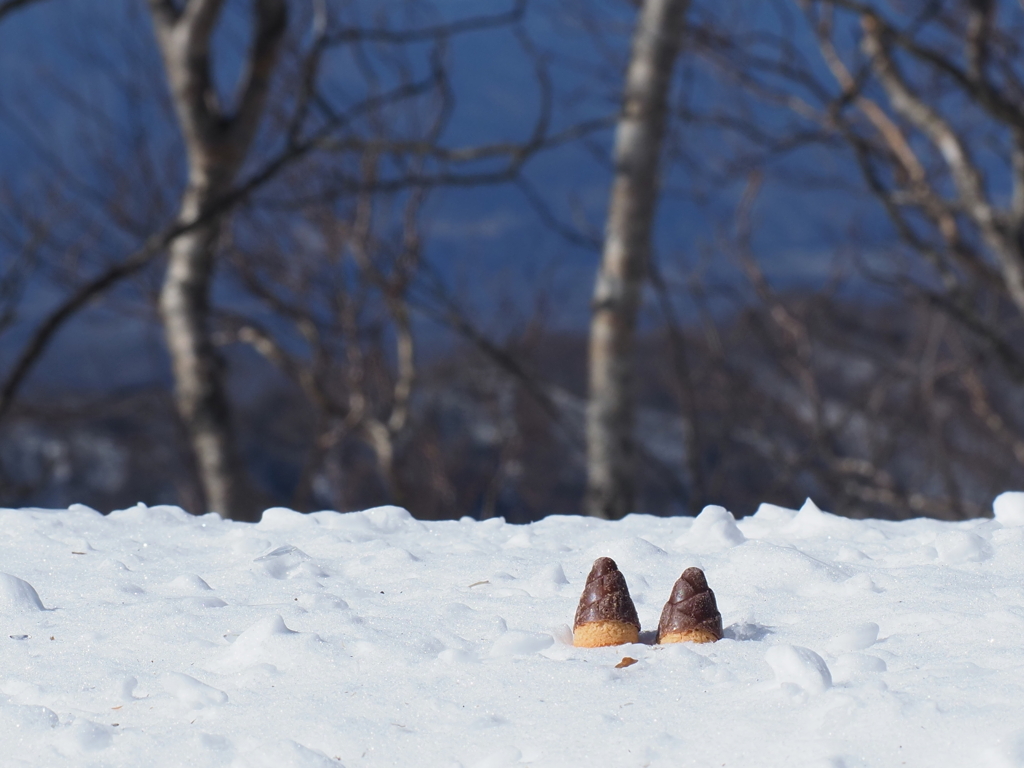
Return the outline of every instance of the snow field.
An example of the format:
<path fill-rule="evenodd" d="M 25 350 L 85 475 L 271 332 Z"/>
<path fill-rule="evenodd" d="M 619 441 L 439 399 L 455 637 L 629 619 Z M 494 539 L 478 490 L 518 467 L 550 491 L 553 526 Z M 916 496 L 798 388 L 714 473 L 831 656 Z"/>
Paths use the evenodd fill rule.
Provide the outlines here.
<path fill-rule="evenodd" d="M 139 506 L 104 517 L 80 505 L 65 511 L 0 509 L 0 766 L 461 766 L 468 768 L 531 766 L 1024 766 L 1024 494 L 1002 494 L 994 504 L 996 519 L 958 523 L 855 521 L 823 513 L 809 501 L 799 512 L 767 505 L 739 523 L 721 507 L 707 507 L 698 518 L 629 517 L 616 523 L 557 515 L 525 527 L 496 520 L 423 523 L 393 506 L 343 515 L 270 509 L 256 526 L 190 516 L 175 508 Z M 625 576 L 643 625 L 642 640 L 651 643 L 662 606 L 679 574 L 691 564 L 704 569 L 723 616 L 727 637 L 716 644 L 575 649 L 569 625 L 593 559 L 612 556 Z M 615 668 L 626 655 L 638 663 Z"/>

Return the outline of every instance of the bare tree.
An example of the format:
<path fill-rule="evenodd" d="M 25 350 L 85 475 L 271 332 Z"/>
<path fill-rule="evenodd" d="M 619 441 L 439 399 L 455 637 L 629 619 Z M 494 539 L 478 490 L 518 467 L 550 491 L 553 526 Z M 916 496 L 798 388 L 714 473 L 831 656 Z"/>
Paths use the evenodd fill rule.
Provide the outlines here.
<path fill-rule="evenodd" d="M 633 430 L 634 396 L 633 385 L 635 328 L 642 286 L 647 269 L 657 197 L 661 149 L 668 113 L 668 100 L 673 66 L 681 43 L 687 0 L 644 0 L 637 20 L 614 147 L 615 173 L 609 207 L 604 248 L 594 293 L 590 338 L 589 397 L 587 412 L 587 447 L 588 481 L 585 509 L 588 514 L 613 520 L 633 511 L 635 454 Z"/>
<path fill-rule="evenodd" d="M 716 144 L 730 150 L 716 159 L 714 184 L 727 189 L 761 168 L 776 187 L 803 185 L 845 195 L 827 214 L 842 228 L 843 248 L 860 251 L 855 266 L 874 291 L 865 319 L 852 320 L 858 300 L 774 288 L 754 253 L 748 229 L 737 255 L 749 291 L 730 286 L 742 299 L 733 320 L 765 344 L 770 356 L 748 347 L 749 363 L 740 367 L 726 344 L 728 322 L 711 332 L 721 352 L 710 361 L 719 371 L 724 391 L 742 392 L 737 401 L 759 403 L 748 424 L 772 425 L 772 441 L 747 429 L 748 446 L 763 451 L 764 465 L 775 469 L 779 485 L 810 482 L 853 514 L 905 515 L 909 510 L 952 519 L 977 514 L 1020 465 L 1019 386 L 1024 379 L 1020 290 L 1023 272 L 1021 137 L 1024 71 L 1021 15 L 992 2 L 917 3 L 824 1 L 774 3 L 761 14 L 703 3 L 692 14 L 688 46 L 713 68 L 701 71 L 715 87 L 712 95 L 677 112 L 689 125 L 716 131 Z M 838 359 L 874 373 L 864 381 L 836 367 Z M 871 243 L 861 246 L 856 216 L 869 216 Z M 715 408 L 701 409 L 710 424 Z M 723 437 L 715 425 L 712 444 Z M 873 323 L 872 313 L 889 319 Z"/>
<path fill-rule="evenodd" d="M 212 72 L 211 39 L 224 5 L 223 0 L 190 0 L 180 9 L 170 0 L 150 0 L 155 27 L 188 157 L 188 184 L 181 203 L 180 221 L 187 222 L 199 217 L 232 187 L 256 135 L 286 25 L 287 7 L 284 0 L 256 0 L 253 5 L 253 42 L 245 63 L 237 104 L 221 105 Z M 209 303 L 220 224 L 216 219 L 177 238 L 171 245 L 167 274 L 159 301 L 175 375 L 178 410 L 190 433 L 208 508 L 232 519 L 250 519 L 256 510 L 245 502 L 245 472 L 235 450 L 221 363 L 210 336 Z"/>
<path fill-rule="evenodd" d="M 248 247 L 231 249 L 231 265 L 249 292 L 265 307 L 288 324 L 302 344 L 297 350 L 259 319 L 222 311 L 223 340 L 249 344 L 296 384 L 315 413 L 315 428 L 294 499 L 297 508 L 309 507 L 314 479 L 324 471 L 324 463 L 338 458 L 336 448 L 353 436 L 372 450 L 387 502 L 406 502 L 396 465 L 398 444 L 407 427 L 417 370 L 409 293 L 422 254 L 418 218 L 426 195 L 421 188 L 405 193 L 396 233 L 389 232 L 386 199 L 372 191 L 377 162 L 370 154 L 363 170 L 366 187 L 358 196 L 349 217 L 339 217 L 329 206 L 305 210 L 305 243 L 300 239 L 292 243 L 290 259 L 281 260 L 278 243 L 268 247 L 258 240 Z M 346 507 L 341 489 L 328 501 L 339 508 Z M 309 233 L 316 231 L 319 246 L 309 247 Z"/>
<path fill-rule="evenodd" d="M 372 340 L 344 290 L 329 298 L 342 310 L 334 315 L 341 344 L 311 345 L 312 359 L 297 358 L 297 364 L 314 370 L 326 360 L 338 378 L 321 380 L 332 395 L 321 442 L 335 440 L 339 425 L 371 447 L 391 499 L 401 496 L 395 457 L 408 417 L 417 370 L 411 320 L 404 296 L 416 272 L 420 244 L 415 219 L 427 191 L 440 187 L 513 182 L 532 156 L 609 125 L 607 116 L 550 132 L 552 97 L 545 66 L 520 25 L 527 4 L 519 0 L 506 12 L 437 22 L 430 8 L 410 2 L 409 28 L 392 28 L 383 14 L 367 27 L 354 7 L 318 3 L 298 21 L 311 23 L 313 35 L 285 37 L 277 3 L 254 3 L 246 8 L 257 28 L 234 104 L 225 104 L 213 85 L 211 36 L 227 4 L 192 1 L 150 3 L 187 159 L 188 176 L 177 216 L 167 224 L 167 199 L 163 199 L 154 220 L 124 222 L 128 256 L 98 256 L 87 271 L 68 270 L 67 297 L 35 326 L 0 383 L 0 417 L 8 412 L 24 382 L 58 333 L 84 308 L 137 275 L 144 291 L 165 253 L 170 261 L 158 303 L 175 366 L 179 410 L 190 436 L 207 500 L 193 507 L 207 509 L 213 497 L 226 498 L 233 517 L 250 517 L 258 506 L 244 502 L 246 479 L 234 449 L 220 344 L 235 339 L 266 350 L 280 324 L 271 324 L 267 338 L 259 338 L 255 321 L 242 328 L 224 307 L 210 307 L 210 287 L 222 253 L 252 251 L 235 247 L 275 219 L 297 221 L 297 211 L 314 211 L 346 230 L 340 247 L 347 255 L 342 271 L 355 267 L 375 295 L 366 304 L 383 306 L 389 328 Z M 535 69 L 539 98 L 536 120 L 524 140 L 452 146 L 442 139 L 456 105 L 445 52 L 452 37 L 501 26 L 508 27 Z M 389 240 L 378 232 L 380 202 L 389 195 L 406 195 L 409 208 L 396 261 L 379 258 Z M 353 92 L 324 75 L 323 60 L 352 67 L 366 86 Z M 260 254 L 278 265 L 267 273 L 288 272 L 290 249 Z M 116 218 L 126 206 L 97 197 L 88 201 Z M 330 269 L 324 253 L 311 254 L 311 271 Z M 266 299 L 266 308 L 302 326 L 295 316 Z M 181 179 L 174 168 L 162 188 L 176 189 Z M 268 141 L 254 144 L 257 123 Z M 380 345 L 396 339 L 393 355 Z M 233 279 L 230 268 L 218 270 L 222 279 Z M 271 74 L 281 89 L 270 95 Z M 75 178 L 68 189 L 86 188 Z"/>
<path fill-rule="evenodd" d="M 860 172 L 867 192 L 881 205 L 895 232 L 893 256 L 914 259 L 911 270 L 894 263 L 885 277 L 911 296 L 925 297 L 968 330 L 1016 378 L 1024 380 L 1018 330 L 1024 313 L 1024 52 L 1019 43 L 1024 26 L 1019 13 L 999 14 L 997 2 L 962 2 L 928 5 L 916 12 L 897 3 L 823 0 L 791 9 L 786 24 L 804 23 L 819 49 L 796 49 L 790 36 L 762 29 L 723 30 L 710 21 L 699 29 L 693 44 L 740 87 L 731 92 L 739 100 L 750 95 L 776 118 L 788 113 L 789 119 L 755 125 L 747 112 L 721 110 L 708 118 L 759 150 L 761 159 L 812 146 L 847 152 Z M 984 309 L 992 300 L 998 304 L 997 320 Z M 758 158 L 754 151 L 743 156 L 748 166 Z"/>

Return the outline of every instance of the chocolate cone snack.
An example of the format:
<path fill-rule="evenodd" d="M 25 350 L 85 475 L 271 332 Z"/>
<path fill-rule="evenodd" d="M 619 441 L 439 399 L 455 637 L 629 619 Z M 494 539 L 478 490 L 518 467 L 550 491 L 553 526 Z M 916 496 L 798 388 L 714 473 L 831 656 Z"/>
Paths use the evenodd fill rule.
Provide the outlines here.
<path fill-rule="evenodd" d="M 575 615 L 573 633 L 574 645 L 578 647 L 599 647 L 638 642 L 640 625 L 636 610 L 631 598 L 624 578 L 612 558 L 602 557 L 596 560 L 588 578 Z"/>
<path fill-rule="evenodd" d="M 703 570 L 692 567 L 685 570 L 674 586 L 669 600 L 664 607 L 659 624 L 657 639 L 658 644 L 686 642 L 704 643 L 717 641 L 723 637 L 722 618 L 718 610 L 714 594 L 709 588 Z"/>

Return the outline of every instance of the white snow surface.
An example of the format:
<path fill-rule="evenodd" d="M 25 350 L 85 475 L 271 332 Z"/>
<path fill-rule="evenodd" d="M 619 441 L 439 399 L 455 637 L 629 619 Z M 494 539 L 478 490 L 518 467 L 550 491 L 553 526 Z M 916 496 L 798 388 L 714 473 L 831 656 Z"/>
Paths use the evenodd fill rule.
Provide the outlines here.
<path fill-rule="evenodd" d="M 737 521 L 722 507 L 710 507 L 695 519 L 633 515 L 616 522 L 557 515 L 524 527 L 499 520 L 420 522 L 394 506 L 346 514 L 268 509 L 256 525 L 143 505 L 103 516 L 81 505 L 65 510 L 0 510 L 0 766 L 272 766 L 276 768 L 335 766 L 615 766 L 1024 766 L 1024 494 L 1000 496 L 994 518 L 960 522 L 851 520 L 822 512 L 810 501 L 799 512 L 764 504 L 754 516 Z M 598 556 L 613 556 L 627 580 L 644 629 L 639 644 L 599 649 L 574 649 L 570 625 L 588 570 Z M 703 568 L 723 616 L 727 636 L 715 644 L 653 646 L 653 630 L 675 580 L 689 565 Z"/>

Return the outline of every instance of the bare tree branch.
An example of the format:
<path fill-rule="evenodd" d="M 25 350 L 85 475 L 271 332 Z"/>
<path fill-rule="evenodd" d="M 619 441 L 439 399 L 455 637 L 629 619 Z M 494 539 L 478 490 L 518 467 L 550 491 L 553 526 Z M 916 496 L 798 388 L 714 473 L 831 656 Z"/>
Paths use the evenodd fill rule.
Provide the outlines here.
<path fill-rule="evenodd" d="M 875 14 L 862 17 L 864 34 L 863 45 L 866 54 L 873 60 L 876 73 L 886 91 L 894 109 L 912 123 L 932 141 L 945 160 L 967 212 L 979 228 L 988 246 L 999 260 L 1009 295 L 1020 311 L 1024 314 L 1024 256 L 1019 239 L 1015 242 L 1007 235 L 999 220 L 999 216 L 987 198 L 983 173 L 972 159 L 964 141 L 939 113 L 913 92 L 892 59 L 886 43 L 886 35 Z"/>
<path fill-rule="evenodd" d="M 42 0 L 4 0 L 4 2 L 0 2 L 0 23 L 7 15 L 24 8 L 36 2 L 42 2 Z"/>
<path fill-rule="evenodd" d="M 433 40 L 513 24 L 523 19 L 527 6 L 527 0 L 514 0 L 514 5 L 509 11 L 498 14 L 466 18 L 444 24 L 412 30 L 401 30 L 354 28 L 341 29 L 328 35 L 326 44 L 330 46 L 369 41 L 397 45 Z"/>

